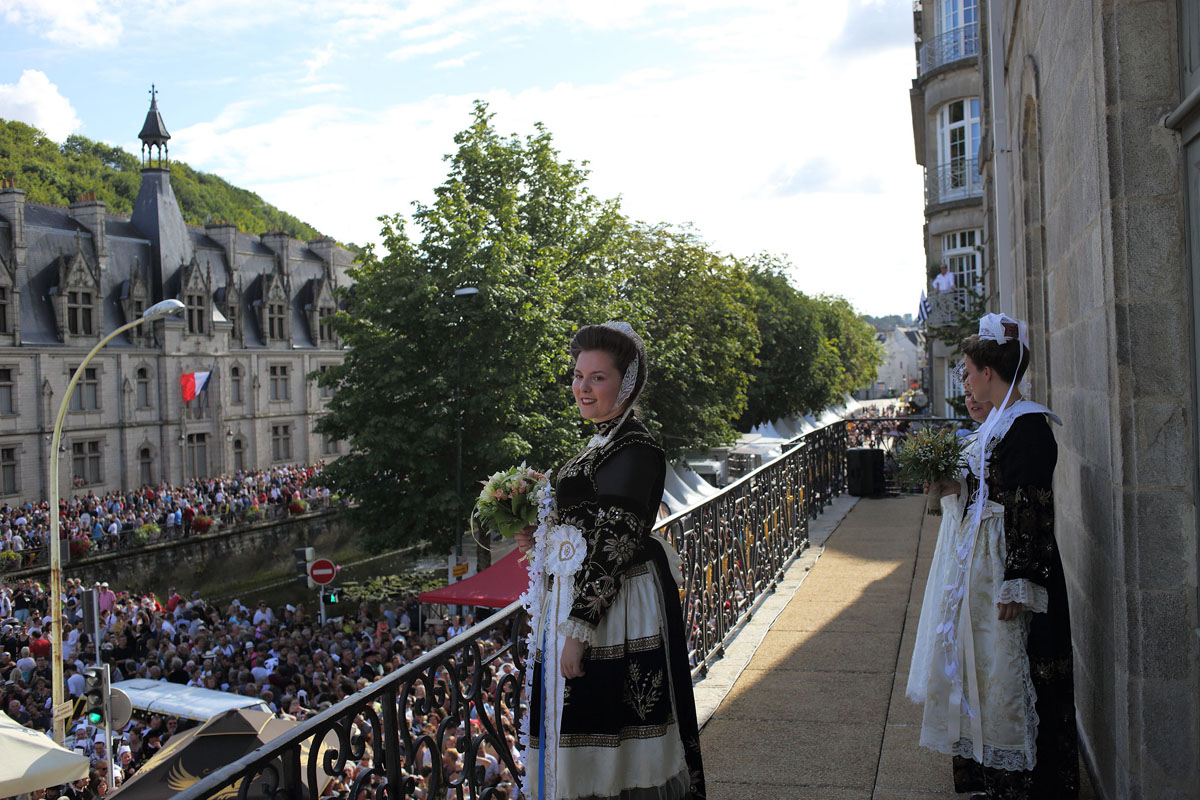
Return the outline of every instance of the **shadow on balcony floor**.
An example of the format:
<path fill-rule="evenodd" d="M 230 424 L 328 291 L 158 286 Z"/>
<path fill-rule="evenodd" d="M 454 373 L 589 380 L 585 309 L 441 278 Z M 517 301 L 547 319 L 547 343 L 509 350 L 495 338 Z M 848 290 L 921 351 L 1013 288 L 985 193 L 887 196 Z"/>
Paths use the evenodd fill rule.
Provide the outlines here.
<path fill-rule="evenodd" d="M 817 800 L 925 800 L 954 797 L 949 757 L 918 747 L 922 709 L 904 696 L 920 605 L 940 518 L 926 516 L 921 496 L 858 501 L 818 553 L 817 548 L 791 566 L 787 578 L 803 581 L 772 622 L 738 676 L 720 688 L 718 675 L 697 685 L 698 704 L 716 706 L 701 735 L 710 800 L 813 798 Z M 1095 797 L 1085 777 L 1081 799 Z M 709 695 L 719 689 L 725 699 L 712 703 Z"/>

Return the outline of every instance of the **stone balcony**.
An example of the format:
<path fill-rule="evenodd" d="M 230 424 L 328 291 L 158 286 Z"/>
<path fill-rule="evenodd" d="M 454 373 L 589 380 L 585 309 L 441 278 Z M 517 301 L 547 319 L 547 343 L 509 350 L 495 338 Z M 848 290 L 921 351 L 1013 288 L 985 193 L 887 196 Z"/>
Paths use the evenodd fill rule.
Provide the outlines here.
<path fill-rule="evenodd" d="M 949 757 L 918 747 L 922 709 L 904 696 L 920 608 L 940 518 L 925 515 L 923 496 L 879 499 L 839 498 L 810 528 L 811 547 L 791 566 L 783 580 L 696 688 L 709 800 L 811 798 L 822 800 L 926 800 L 955 797 Z M 1084 771 L 1080 799 L 1096 797 Z"/>

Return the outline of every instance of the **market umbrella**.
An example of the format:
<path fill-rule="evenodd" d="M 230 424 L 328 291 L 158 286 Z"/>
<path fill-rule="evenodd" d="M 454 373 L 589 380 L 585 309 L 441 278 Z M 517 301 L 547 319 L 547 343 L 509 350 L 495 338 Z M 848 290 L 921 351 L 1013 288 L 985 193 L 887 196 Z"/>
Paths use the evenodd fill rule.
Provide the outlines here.
<path fill-rule="evenodd" d="M 65 784 L 88 776 L 90 762 L 89 758 L 65 749 L 41 732 L 22 726 L 4 713 L 0 713 L 0 769 L 0 797 L 9 797 L 43 788 Z"/>
<path fill-rule="evenodd" d="M 159 800 L 182 791 L 211 773 L 243 757 L 261 745 L 285 733 L 299 723 L 293 720 L 280 719 L 269 713 L 250 709 L 230 709 L 215 716 L 202 725 L 171 737 L 159 753 L 154 756 L 129 780 L 107 797 L 123 800 Z M 314 793 L 311 789 L 308 796 L 319 796 L 330 777 L 318 766 L 318 780 L 321 784 Z M 304 780 L 307 787 L 307 745 L 302 745 L 301 761 Z M 227 787 L 213 798 L 235 798 L 238 790 L 234 787 Z"/>

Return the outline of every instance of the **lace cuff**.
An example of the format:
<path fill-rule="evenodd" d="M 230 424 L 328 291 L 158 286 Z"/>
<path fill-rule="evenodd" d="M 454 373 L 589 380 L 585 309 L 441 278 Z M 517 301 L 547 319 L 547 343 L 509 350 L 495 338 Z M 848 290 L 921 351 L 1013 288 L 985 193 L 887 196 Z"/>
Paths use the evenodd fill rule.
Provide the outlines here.
<path fill-rule="evenodd" d="M 1027 579 L 1018 579 L 1003 581 L 996 603 L 1020 602 L 1029 610 L 1036 613 L 1046 613 L 1048 609 L 1048 594 L 1045 588 Z"/>
<path fill-rule="evenodd" d="M 572 637 L 577 639 L 586 644 L 591 644 L 595 637 L 596 632 L 594 628 L 574 618 L 569 618 L 558 625 L 558 633 L 564 637 Z"/>

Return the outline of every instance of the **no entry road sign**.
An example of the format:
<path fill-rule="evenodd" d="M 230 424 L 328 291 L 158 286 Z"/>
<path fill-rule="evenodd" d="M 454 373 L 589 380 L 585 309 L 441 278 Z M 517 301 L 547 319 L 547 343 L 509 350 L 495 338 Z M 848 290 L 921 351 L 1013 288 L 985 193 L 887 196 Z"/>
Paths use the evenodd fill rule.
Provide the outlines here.
<path fill-rule="evenodd" d="M 319 585 L 325 585 L 331 582 L 336 575 L 337 569 L 333 562 L 327 559 L 318 559 L 313 561 L 309 569 L 309 576 L 313 582 Z"/>

